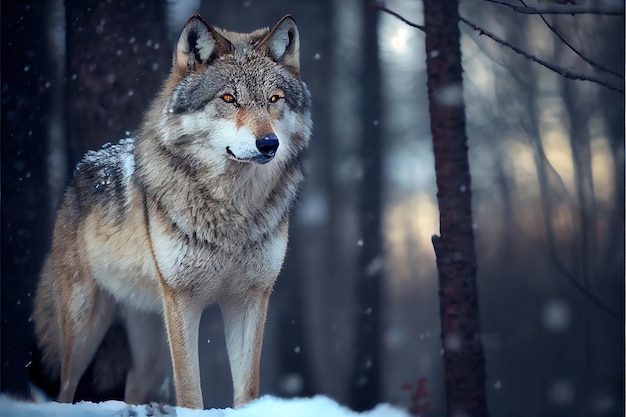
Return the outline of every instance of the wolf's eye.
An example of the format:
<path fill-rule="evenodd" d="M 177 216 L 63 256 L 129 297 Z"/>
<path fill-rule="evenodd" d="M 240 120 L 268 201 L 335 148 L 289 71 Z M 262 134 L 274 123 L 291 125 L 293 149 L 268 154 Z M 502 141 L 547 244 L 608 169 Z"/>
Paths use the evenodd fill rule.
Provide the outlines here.
<path fill-rule="evenodd" d="M 278 95 L 272 95 L 269 100 L 271 104 L 272 103 L 275 103 L 279 101 L 280 99 L 285 98 Z"/>
<path fill-rule="evenodd" d="M 228 93 L 221 96 L 221 98 L 227 103 L 236 103 L 236 100 L 234 96 Z"/>

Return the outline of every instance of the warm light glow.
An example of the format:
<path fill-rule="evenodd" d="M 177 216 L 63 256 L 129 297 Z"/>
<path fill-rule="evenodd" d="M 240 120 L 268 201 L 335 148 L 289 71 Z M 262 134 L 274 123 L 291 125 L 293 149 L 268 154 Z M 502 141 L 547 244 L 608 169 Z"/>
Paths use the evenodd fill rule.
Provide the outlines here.
<path fill-rule="evenodd" d="M 614 187 L 615 159 L 607 139 L 605 136 L 593 137 L 591 144 L 592 172 L 595 197 L 599 203 L 609 203 L 615 198 L 614 191 Z"/>
<path fill-rule="evenodd" d="M 546 131 L 542 137 L 542 141 L 547 159 L 551 164 L 559 175 L 571 194 L 575 196 L 574 173 L 574 169 L 569 138 L 563 129 L 555 128 Z"/>
<path fill-rule="evenodd" d="M 406 290 L 406 285 L 416 285 L 416 277 L 431 277 L 435 267 L 434 254 L 431 242 L 431 235 L 439 233 L 439 214 L 437 204 L 433 196 L 423 192 L 419 192 L 403 200 L 389 205 L 385 214 L 385 237 L 388 256 L 388 264 L 391 289 L 401 292 Z"/>
<path fill-rule="evenodd" d="M 518 188 L 528 195 L 538 196 L 537 183 L 536 167 L 532 149 L 526 142 L 524 138 L 514 136 L 505 141 L 505 150 L 508 157 L 506 167 L 511 170 L 510 175 L 514 180 Z"/>
<path fill-rule="evenodd" d="M 403 26 L 399 26 L 397 30 L 394 35 L 390 39 L 390 45 L 392 50 L 398 54 L 402 54 L 406 53 L 407 49 L 407 43 L 409 35 L 407 28 Z"/>

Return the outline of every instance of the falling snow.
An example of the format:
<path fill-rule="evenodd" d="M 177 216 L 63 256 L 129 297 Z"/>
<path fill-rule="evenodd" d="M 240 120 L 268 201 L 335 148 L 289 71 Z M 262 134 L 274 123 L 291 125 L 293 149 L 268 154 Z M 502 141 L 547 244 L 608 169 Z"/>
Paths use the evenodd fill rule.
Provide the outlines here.
<path fill-rule="evenodd" d="M 547 303 L 543 308 L 542 315 L 543 324 L 547 330 L 555 332 L 564 332 L 569 328 L 572 320 L 572 314 L 571 310 L 567 304 L 560 300 L 556 299 Z"/>
<path fill-rule="evenodd" d="M 461 84 L 454 84 L 445 87 L 435 93 L 435 100 L 439 103 L 446 106 L 459 106 L 463 104 L 463 92 Z"/>
<path fill-rule="evenodd" d="M 446 335 L 445 340 L 445 349 L 449 351 L 460 351 L 460 350 L 462 346 L 462 340 L 460 336 L 452 333 L 453 334 Z"/>
<path fill-rule="evenodd" d="M 564 406 L 570 404 L 574 399 L 575 391 L 574 393 L 574 388 L 571 382 L 566 380 L 556 380 L 549 386 L 548 391 L 548 395 L 552 402 L 558 405 Z"/>

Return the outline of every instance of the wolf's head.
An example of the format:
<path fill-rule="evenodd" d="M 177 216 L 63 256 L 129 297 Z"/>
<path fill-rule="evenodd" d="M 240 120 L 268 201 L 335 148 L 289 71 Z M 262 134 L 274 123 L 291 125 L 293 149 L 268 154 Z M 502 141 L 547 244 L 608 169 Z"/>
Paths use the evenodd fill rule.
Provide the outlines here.
<path fill-rule="evenodd" d="M 222 171 L 230 164 L 252 163 L 265 164 L 273 160 L 286 162 L 302 153 L 308 145 L 311 127 L 309 91 L 300 79 L 299 34 L 294 19 L 287 15 L 271 29 L 262 29 L 246 34 L 230 32 L 210 26 L 199 15 L 190 18 L 182 30 L 174 54 L 172 72 L 152 114 L 153 122 L 155 109 L 159 114 L 158 130 L 165 146 L 192 160 L 193 165 L 211 166 L 213 171 Z"/>

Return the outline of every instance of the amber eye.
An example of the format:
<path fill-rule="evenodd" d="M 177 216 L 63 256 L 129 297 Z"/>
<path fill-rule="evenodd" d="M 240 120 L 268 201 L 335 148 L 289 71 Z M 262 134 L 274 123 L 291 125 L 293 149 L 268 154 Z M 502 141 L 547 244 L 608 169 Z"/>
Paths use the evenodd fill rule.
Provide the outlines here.
<path fill-rule="evenodd" d="M 280 99 L 285 98 L 278 95 L 274 95 L 269 98 L 270 103 L 275 103 L 279 101 Z"/>
<path fill-rule="evenodd" d="M 236 100 L 234 96 L 228 93 L 221 96 L 221 98 L 227 103 L 236 103 Z"/>

